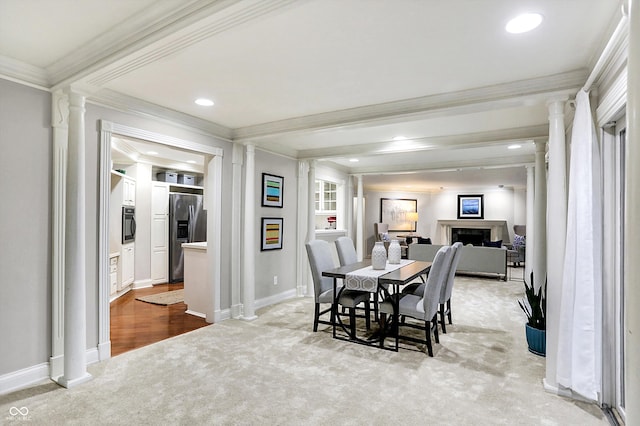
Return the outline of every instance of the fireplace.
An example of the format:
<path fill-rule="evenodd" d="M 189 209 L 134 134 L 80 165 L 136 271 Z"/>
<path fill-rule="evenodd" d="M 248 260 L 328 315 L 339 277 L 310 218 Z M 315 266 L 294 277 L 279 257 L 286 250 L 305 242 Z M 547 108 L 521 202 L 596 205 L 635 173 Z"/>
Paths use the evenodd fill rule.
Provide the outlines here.
<path fill-rule="evenodd" d="M 477 219 L 441 220 L 437 220 L 439 233 L 436 236 L 436 240 L 443 245 L 451 245 L 453 242 L 452 238 L 454 229 L 459 230 L 464 230 L 466 234 L 480 230 L 483 234 L 480 236 L 470 237 L 475 240 L 465 242 L 466 240 L 458 238 L 464 244 L 476 244 L 481 245 L 483 240 L 492 240 L 490 241 L 502 240 L 506 243 L 509 243 L 509 233 L 507 227 L 507 222 L 503 220 L 481 220 Z"/>
<path fill-rule="evenodd" d="M 460 242 L 464 245 L 471 244 L 475 246 L 482 246 L 483 241 L 487 240 L 491 240 L 491 228 L 455 228 L 451 227 L 451 243 Z"/>

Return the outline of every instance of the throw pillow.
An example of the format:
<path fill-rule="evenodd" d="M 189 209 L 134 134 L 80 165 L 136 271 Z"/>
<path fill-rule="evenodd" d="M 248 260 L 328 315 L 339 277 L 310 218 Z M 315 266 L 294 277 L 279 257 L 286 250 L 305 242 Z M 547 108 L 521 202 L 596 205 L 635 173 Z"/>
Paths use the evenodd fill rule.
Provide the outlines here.
<path fill-rule="evenodd" d="M 502 240 L 492 241 L 485 240 L 484 242 L 483 240 L 483 246 L 487 247 L 491 247 L 500 248 L 502 245 Z"/>
<path fill-rule="evenodd" d="M 515 248 L 520 247 L 524 247 L 526 244 L 525 236 L 523 236 L 515 234 L 514 236 L 513 247 Z"/>

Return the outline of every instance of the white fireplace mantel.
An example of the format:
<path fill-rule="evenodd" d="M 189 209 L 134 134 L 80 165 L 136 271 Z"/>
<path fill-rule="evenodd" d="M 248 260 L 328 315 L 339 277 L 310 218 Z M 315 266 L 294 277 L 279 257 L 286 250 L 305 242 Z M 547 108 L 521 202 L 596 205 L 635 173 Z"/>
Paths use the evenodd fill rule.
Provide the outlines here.
<path fill-rule="evenodd" d="M 506 220 L 492 220 L 470 219 L 461 219 L 459 220 L 438 220 L 437 222 L 440 229 L 440 244 L 449 245 L 451 244 L 451 228 L 458 228 L 491 229 L 491 241 L 501 240 L 505 243 L 509 243 L 510 241 Z"/>

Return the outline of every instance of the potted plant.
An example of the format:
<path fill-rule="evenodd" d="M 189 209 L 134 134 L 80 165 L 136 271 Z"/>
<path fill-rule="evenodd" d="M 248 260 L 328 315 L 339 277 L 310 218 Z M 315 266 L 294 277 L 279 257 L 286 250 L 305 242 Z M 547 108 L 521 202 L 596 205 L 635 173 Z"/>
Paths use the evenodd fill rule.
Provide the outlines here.
<path fill-rule="evenodd" d="M 540 286 L 536 292 L 534 285 L 534 275 L 531 271 L 530 280 L 530 285 L 524 280 L 526 300 L 518 300 L 519 305 L 527 317 L 526 334 L 529 351 L 540 356 L 545 356 L 546 352 L 546 288 L 547 284 L 546 279 L 543 286 Z"/>

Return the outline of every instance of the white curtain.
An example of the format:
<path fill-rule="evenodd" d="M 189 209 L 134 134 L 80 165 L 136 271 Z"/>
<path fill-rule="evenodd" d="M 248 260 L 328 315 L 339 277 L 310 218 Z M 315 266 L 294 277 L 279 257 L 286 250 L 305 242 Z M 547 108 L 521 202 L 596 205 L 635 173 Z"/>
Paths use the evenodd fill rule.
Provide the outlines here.
<path fill-rule="evenodd" d="M 601 388 L 601 356 L 602 256 L 602 209 L 600 155 L 596 131 L 593 122 L 588 92 L 581 90 L 576 96 L 576 110 L 572 130 L 566 247 L 560 311 L 559 338 L 557 363 L 557 379 L 559 384 L 586 398 L 596 401 Z"/>

